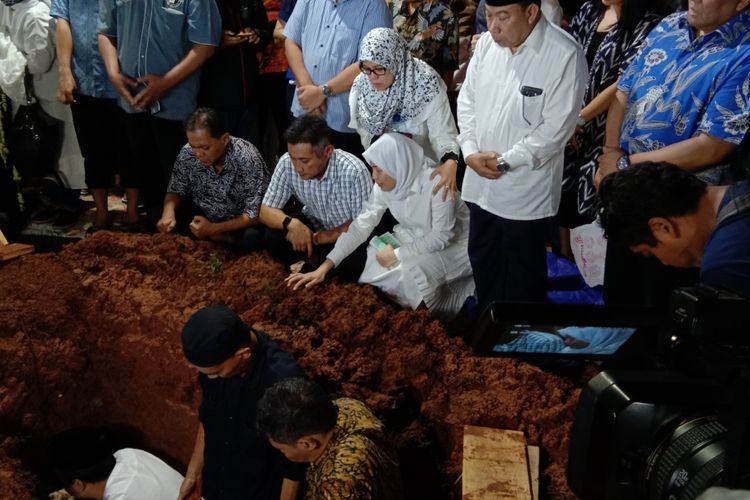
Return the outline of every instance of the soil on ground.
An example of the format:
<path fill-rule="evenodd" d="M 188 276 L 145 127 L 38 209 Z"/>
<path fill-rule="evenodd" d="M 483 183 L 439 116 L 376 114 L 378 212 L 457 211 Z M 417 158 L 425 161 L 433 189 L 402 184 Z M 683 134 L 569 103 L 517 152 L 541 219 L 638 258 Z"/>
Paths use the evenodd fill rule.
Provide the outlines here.
<path fill-rule="evenodd" d="M 170 235 L 153 236 L 100 232 L 57 253 L 26 256 L 0 267 L 0 498 L 37 498 L 46 493 L 30 449 L 51 433 L 78 425 L 119 425 L 140 430 L 144 445 L 177 466 L 183 472 L 192 451 L 200 396 L 195 373 L 182 358 L 180 329 L 190 315 L 203 306 L 224 302 L 249 324 L 270 334 L 295 356 L 308 375 L 323 384 L 330 392 L 363 400 L 386 425 L 399 450 L 407 499 L 459 499 L 463 425 L 468 424 L 524 431 L 528 443 L 543 448 L 542 488 L 546 498 L 573 498 L 564 476 L 570 427 L 583 376 L 564 377 L 514 359 L 474 358 L 461 339 L 449 337 L 442 323 L 432 320 L 426 311 L 405 311 L 380 298 L 373 288 L 331 281 L 308 291 L 293 291 L 284 286 L 285 270 L 263 254 L 236 258 L 213 244 Z"/>

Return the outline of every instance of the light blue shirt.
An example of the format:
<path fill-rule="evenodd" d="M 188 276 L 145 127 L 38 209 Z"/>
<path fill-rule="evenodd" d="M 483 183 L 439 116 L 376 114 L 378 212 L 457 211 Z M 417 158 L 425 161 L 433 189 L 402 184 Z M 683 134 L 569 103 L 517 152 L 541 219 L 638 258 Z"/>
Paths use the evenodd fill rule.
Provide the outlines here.
<path fill-rule="evenodd" d="M 621 133 L 621 148 L 630 154 L 651 151 L 689 139 L 703 133 L 734 144 L 740 144 L 750 125 L 750 19 L 750 13 L 742 12 L 714 31 L 703 36 L 697 36 L 687 21 L 687 12 L 681 12 L 665 18 L 648 36 L 638 56 L 629 66 L 618 83 L 618 89 L 628 94 L 628 101 Z M 722 170 L 721 166 L 701 171 L 699 176 L 711 184 L 721 183 Z"/>
<path fill-rule="evenodd" d="M 51 17 L 68 21 L 71 27 L 73 44 L 73 50 L 71 64 L 73 73 L 77 86 L 76 93 L 92 97 L 113 99 L 117 97 L 117 93 L 111 84 L 99 51 L 98 40 L 98 5 L 91 6 L 92 0 L 52 0 L 50 13 Z"/>
<path fill-rule="evenodd" d="M 134 79 L 151 74 L 164 75 L 181 61 L 195 44 L 218 46 L 221 35 L 221 18 L 214 0 L 101 0 L 98 32 L 116 39 L 121 72 Z M 182 120 L 195 109 L 199 82 L 198 70 L 170 89 L 160 101 L 160 110 L 155 116 L 163 119 Z M 120 98 L 120 106 L 129 113 L 137 113 Z"/>
<path fill-rule="evenodd" d="M 336 0 L 299 0 L 284 30 L 285 36 L 299 45 L 302 49 L 305 66 L 315 84 L 320 85 L 326 83 L 350 65 L 358 61 L 358 53 L 361 40 L 371 30 L 378 27 L 392 27 L 392 16 L 384 0 L 340 0 L 337 4 Z M 325 118 L 330 128 L 340 132 L 355 133 L 353 129 L 349 128 L 350 114 L 347 91 L 327 99 L 327 110 Z M 296 116 L 306 114 L 296 98 L 292 102 L 292 113 Z"/>

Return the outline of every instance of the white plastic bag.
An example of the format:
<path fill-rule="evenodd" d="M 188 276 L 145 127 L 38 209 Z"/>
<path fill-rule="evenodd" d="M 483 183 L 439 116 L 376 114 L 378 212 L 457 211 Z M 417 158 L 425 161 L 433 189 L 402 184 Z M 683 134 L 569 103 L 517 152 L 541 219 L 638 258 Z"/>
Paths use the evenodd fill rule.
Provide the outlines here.
<path fill-rule="evenodd" d="M 26 94 L 24 84 L 25 69 L 27 62 L 24 56 L 12 42 L 10 38 L 4 33 L 0 32 L 0 89 L 15 103 L 21 104 L 26 102 Z"/>
<path fill-rule="evenodd" d="M 570 230 L 571 249 L 576 263 L 586 284 L 592 287 L 602 285 L 604 281 L 605 260 L 607 245 L 607 241 L 604 235 L 603 230 L 597 221 Z"/>

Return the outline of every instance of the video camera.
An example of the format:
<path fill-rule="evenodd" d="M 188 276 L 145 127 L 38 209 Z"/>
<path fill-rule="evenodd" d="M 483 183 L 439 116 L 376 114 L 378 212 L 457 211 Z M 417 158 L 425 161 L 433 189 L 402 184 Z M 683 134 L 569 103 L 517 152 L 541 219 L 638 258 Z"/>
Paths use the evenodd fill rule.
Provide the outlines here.
<path fill-rule="evenodd" d="M 678 289 L 672 294 L 668 319 L 657 327 L 655 349 L 651 354 L 653 365 L 645 369 L 619 369 L 605 370 L 591 380 L 581 392 L 571 433 L 567 474 L 570 489 L 582 499 L 611 499 L 692 500 L 710 486 L 746 488 L 750 485 L 750 363 L 750 301 L 732 293 L 701 286 Z"/>

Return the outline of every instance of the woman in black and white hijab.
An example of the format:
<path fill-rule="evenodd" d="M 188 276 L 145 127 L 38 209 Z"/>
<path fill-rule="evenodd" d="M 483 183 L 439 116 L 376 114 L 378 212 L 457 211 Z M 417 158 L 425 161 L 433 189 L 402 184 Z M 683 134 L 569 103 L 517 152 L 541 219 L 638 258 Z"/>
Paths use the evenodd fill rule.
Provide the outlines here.
<path fill-rule="evenodd" d="M 405 42 L 397 32 L 388 28 L 377 28 L 370 31 L 361 42 L 359 56 L 361 74 L 355 78 L 350 94 L 351 121 L 349 125 L 357 130 L 366 149 L 382 133 L 395 131 L 407 135 L 423 148 L 425 155 L 438 163 L 433 175 L 440 175 L 442 181 L 435 189 L 435 193 L 444 188 L 443 198 L 451 196 L 457 191 L 456 174 L 459 147 L 457 139 L 458 132 L 450 108 L 445 86 L 439 74 L 426 63 L 409 55 Z"/>

